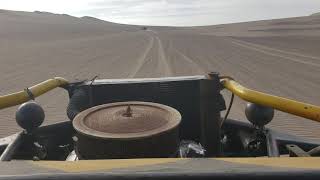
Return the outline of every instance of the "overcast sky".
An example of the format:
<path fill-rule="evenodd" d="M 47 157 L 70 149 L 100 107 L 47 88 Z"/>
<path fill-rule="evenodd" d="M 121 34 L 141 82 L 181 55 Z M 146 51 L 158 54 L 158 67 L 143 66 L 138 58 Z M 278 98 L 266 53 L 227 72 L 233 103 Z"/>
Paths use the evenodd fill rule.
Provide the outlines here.
<path fill-rule="evenodd" d="M 51 0 L 4 0 L 0 2 L 0 9 L 5 9 L 27 11 L 35 11 L 35 10 L 69 14 L 75 16 L 92 16 L 109 21 L 121 23 L 134 24 L 161 25 L 189 26 L 198 25 L 208 25 L 247 21 L 276 18 L 303 16 L 311 14 L 316 12 L 320 12 L 320 0 Z"/>

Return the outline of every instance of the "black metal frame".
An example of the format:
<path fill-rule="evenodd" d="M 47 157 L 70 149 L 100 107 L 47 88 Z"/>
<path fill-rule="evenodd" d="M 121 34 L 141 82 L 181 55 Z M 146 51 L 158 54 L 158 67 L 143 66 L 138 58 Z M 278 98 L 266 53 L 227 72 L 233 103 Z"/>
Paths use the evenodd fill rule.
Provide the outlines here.
<path fill-rule="evenodd" d="M 270 157 L 279 157 L 284 154 L 289 154 L 289 151 L 286 145 L 295 145 L 297 146 L 305 151 L 309 151 L 319 146 L 320 146 L 320 142 L 311 141 L 306 139 L 300 138 L 296 136 L 288 134 L 281 133 L 275 130 L 267 128 L 265 128 L 263 132 L 266 140 L 267 154 Z M 246 132 L 255 130 L 255 127 L 251 124 L 237 120 L 227 119 L 228 120 L 224 122 L 223 128 L 227 129 L 234 128 L 238 129 L 240 131 L 244 131 Z"/>

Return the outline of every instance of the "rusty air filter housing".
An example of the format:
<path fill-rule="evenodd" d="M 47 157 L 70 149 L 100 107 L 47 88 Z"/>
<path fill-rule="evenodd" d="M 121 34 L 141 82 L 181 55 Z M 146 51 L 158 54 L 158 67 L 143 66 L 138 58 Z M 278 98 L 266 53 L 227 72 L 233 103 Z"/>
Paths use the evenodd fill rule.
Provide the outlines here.
<path fill-rule="evenodd" d="M 76 145 L 76 150 L 80 158 L 87 159 L 127 158 L 140 158 L 163 157 L 167 157 L 171 156 L 176 152 L 179 142 L 179 137 L 178 128 L 181 120 L 181 116 L 179 112 L 171 107 L 160 104 L 145 102 L 121 102 L 117 103 L 113 103 L 96 106 L 86 110 L 78 114 L 73 121 L 73 125 L 77 133 L 78 139 Z"/>

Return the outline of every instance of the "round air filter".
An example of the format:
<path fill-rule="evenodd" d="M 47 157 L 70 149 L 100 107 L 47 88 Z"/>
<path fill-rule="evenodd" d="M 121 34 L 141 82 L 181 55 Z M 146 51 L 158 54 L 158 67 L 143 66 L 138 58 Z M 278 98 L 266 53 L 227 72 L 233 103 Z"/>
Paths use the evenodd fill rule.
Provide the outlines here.
<path fill-rule="evenodd" d="M 73 121 L 73 125 L 78 134 L 77 133 L 78 139 L 76 146 L 78 155 L 84 159 L 124 158 L 139 158 L 162 157 L 168 157 L 173 155 L 177 149 L 179 142 L 178 127 L 181 120 L 181 116 L 179 112 L 171 107 L 160 104 L 145 102 L 120 102 L 118 103 L 105 104 L 93 107 L 78 114 Z"/>

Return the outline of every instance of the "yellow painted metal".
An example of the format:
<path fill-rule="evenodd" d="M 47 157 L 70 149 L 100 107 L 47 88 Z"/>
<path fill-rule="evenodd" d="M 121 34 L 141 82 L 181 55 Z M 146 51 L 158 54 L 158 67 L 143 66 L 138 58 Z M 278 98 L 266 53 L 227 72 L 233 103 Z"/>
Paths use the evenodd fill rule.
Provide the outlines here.
<path fill-rule="evenodd" d="M 37 161 L 32 161 L 32 164 L 37 165 L 43 168 L 46 168 L 59 170 L 67 172 L 75 172 L 96 171 L 102 170 L 104 171 L 113 169 L 134 168 L 143 166 L 158 165 L 160 164 L 173 163 L 184 159 L 179 158 L 153 158 L 155 159 L 149 158 L 151 159 L 121 159 L 99 160 L 82 160 L 73 162 L 69 161 Z"/>
<path fill-rule="evenodd" d="M 30 165 L 35 165 L 42 168 L 57 170 L 74 173 L 78 172 L 101 171 L 109 171 L 115 169 L 124 169 L 129 170 L 133 168 L 139 168 L 144 169 L 144 167 L 149 167 L 153 165 L 158 165 L 157 170 L 167 169 L 167 164 L 175 165 L 178 167 L 181 165 L 190 163 L 195 162 L 197 165 L 200 161 L 198 160 L 187 158 L 156 158 L 154 159 L 123 159 L 101 160 L 83 160 L 71 162 L 63 161 L 29 161 Z M 265 157 L 259 157 L 255 158 L 249 157 L 251 158 L 206 158 L 206 165 L 210 164 L 211 160 L 213 165 L 213 171 L 214 169 L 214 165 L 218 162 L 216 161 L 228 162 L 229 165 L 233 164 L 236 165 L 252 165 L 252 167 L 263 166 L 263 167 L 284 168 L 311 169 L 320 170 L 320 157 L 277 157 L 273 158 Z"/>
<path fill-rule="evenodd" d="M 66 79 L 59 77 L 54 77 L 56 78 L 46 80 L 46 81 L 40 83 L 29 88 L 28 88 L 31 93 L 32 93 L 34 97 L 37 97 L 57 87 L 60 87 L 68 84 L 68 82 Z M 23 91 L 22 91 L 3 96 L 0 96 L 0 109 L 2 109 L 20 104 L 26 102 L 30 100 L 30 98 L 26 90 L 25 90 Z"/>
<path fill-rule="evenodd" d="M 320 164 L 320 158 L 318 157 L 276 157 L 272 158 L 268 157 L 260 157 L 258 158 L 219 158 L 219 160 L 220 160 L 232 163 L 239 163 L 245 165 L 257 165 L 284 168 L 296 168 L 311 169 L 315 169 L 320 170 L 319 162 Z"/>
<path fill-rule="evenodd" d="M 271 107 L 275 109 L 295 115 L 302 117 L 319 122 L 320 122 L 320 107 L 315 105 L 305 103 L 289 99 L 268 94 L 249 89 L 244 87 L 235 81 L 229 78 L 223 78 L 222 77 L 221 82 L 225 88 L 229 90 L 244 100 L 250 102 L 257 104 Z"/>

